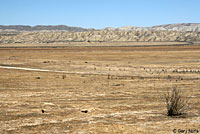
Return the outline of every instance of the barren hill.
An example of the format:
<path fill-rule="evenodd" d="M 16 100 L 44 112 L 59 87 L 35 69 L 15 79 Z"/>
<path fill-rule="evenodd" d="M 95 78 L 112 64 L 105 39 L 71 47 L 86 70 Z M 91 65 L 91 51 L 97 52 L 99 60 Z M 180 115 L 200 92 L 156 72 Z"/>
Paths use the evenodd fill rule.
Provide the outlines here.
<path fill-rule="evenodd" d="M 118 28 L 108 27 L 103 29 L 103 30 L 114 31 L 180 31 L 184 32 L 189 31 L 196 32 L 200 32 L 200 23 L 179 23 L 177 24 L 171 24 L 161 25 L 149 27 L 143 27 L 127 26 Z"/>
<path fill-rule="evenodd" d="M 87 29 L 76 27 L 71 27 L 63 25 L 51 26 L 44 26 L 40 25 L 32 27 L 30 26 L 13 25 L 13 26 L 0 26 L 0 44 L 15 43 L 48 43 L 63 42 L 61 43 L 70 42 L 123 42 L 127 41 L 136 42 L 189 42 L 200 42 L 200 23 L 181 23 L 179 24 L 172 24 L 164 25 L 149 27 L 135 27 L 131 26 L 118 28 L 114 28 L 110 27 L 103 29 L 99 30 L 93 29 Z"/>
<path fill-rule="evenodd" d="M 0 43 L 6 44 L 7 43 L 45 43 L 66 42 L 121 42 L 125 41 L 142 42 L 161 42 L 168 41 L 172 42 L 176 41 L 185 42 L 196 42 L 200 41 L 200 33 L 196 32 L 188 32 L 168 31 L 97 31 L 77 32 L 64 32 L 56 31 L 58 32 L 52 31 L 48 31 L 43 32 L 4 32 L 0 34 Z"/>
<path fill-rule="evenodd" d="M 164 25 L 154 26 L 150 28 L 157 30 L 162 30 L 177 31 L 187 31 L 200 32 L 200 23 L 181 23 L 177 24 L 170 24 Z"/>

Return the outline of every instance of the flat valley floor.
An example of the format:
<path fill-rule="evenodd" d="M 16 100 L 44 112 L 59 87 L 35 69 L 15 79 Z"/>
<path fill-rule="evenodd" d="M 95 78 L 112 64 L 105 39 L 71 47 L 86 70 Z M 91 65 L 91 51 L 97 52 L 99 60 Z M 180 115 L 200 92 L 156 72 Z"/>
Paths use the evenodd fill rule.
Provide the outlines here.
<path fill-rule="evenodd" d="M 0 134 L 102 134 L 116 134 L 114 133 L 123 134 L 171 134 L 173 131 L 195 129 L 200 131 L 200 49 L 200 45 L 188 46 L 162 46 L 140 47 L 78 47 L 56 48 L 0 48 Z M 186 116 L 182 117 L 168 117 L 165 105 L 164 96 L 167 90 L 171 91 L 172 87 L 176 87 L 182 91 L 186 97 L 190 97 L 190 110 Z"/>

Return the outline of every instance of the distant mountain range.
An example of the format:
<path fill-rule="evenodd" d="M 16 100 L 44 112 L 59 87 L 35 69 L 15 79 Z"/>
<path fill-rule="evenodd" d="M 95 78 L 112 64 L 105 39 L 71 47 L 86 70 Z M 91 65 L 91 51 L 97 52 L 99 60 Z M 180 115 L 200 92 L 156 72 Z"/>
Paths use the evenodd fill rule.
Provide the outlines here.
<path fill-rule="evenodd" d="M 61 31 L 78 32 L 81 32 L 88 31 L 88 29 L 86 29 L 78 27 L 72 27 L 64 25 L 40 25 L 34 26 L 18 25 L 11 25 L 7 26 L 3 25 L 0 25 L 0 30 L 8 30 L 23 31 L 42 31 L 47 30 L 47 31 L 51 30 L 56 31 L 56 30 Z"/>
<path fill-rule="evenodd" d="M 149 27 L 144 27 L 128 26 L 116 28 L 111 27 L 107 27 L 102 29 L 95 29 L 93 28 L 89 29 L 78 27 L 74 27 L 63 25 L 39 25 L 35 26 L 17 25 L 0 25 L 0 31 L 60 31 L 77 32 L 94 31 L 104 30 L 109 31 L 180 31 L 187 32 L 185 31 L 196 32 L 200 32 L 200 23 L 180 23 L 176 24 L 171 24 L 161 25 Z"/>
<path fill-rule="evenodd" d="M 200 23 L 179 23 L 177 24 L 171 24 L 161 25 L 149 27 L 142 27 L 128 26 L 117 28 L 110 27 L 104 28 L 104 30 L 113 31 L 181 31 L 185 32 L 187 31 L 196 32 L 200 32 Z"/>

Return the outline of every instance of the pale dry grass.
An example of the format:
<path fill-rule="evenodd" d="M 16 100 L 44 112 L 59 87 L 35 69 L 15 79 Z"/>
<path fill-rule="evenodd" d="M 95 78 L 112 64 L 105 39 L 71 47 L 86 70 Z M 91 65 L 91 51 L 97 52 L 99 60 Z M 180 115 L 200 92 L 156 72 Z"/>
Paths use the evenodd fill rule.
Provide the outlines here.
<path fill-rule="evenodd" d="M 127 48 L 120 47 L 90 48 L 84 48 L 46 49 L 0 49 L 0 64 L 9 66 L 59 71 L 61 72 L 41 72 L 33 70 L 24 70 L 6 69 L 0 68 L 0 133 L 5 134 L 9 133 L 14 134 L 57 133 L 61 134 L 70 133 L 74 134 L 81 133 L 97 134 L 102 133 L 123 133 L 127 134 L 132 133 L 140 133 L 144 134 L 153 133 L 163 134 L 172 133 L 173 129 L 185 129 L 194 128 L 198 129 L 200 124 L 199 99 L 200 96 L 199 91 L 200 84 L 199 79 L 199 72 L 194 70 L 199 70 L 200 46 L 181 46 L 177 47 L 173 47 Z M 171 86 L 176 85 L 186 94 L 191 93 L 191 101 L 193 105 L 186 118 L 171 118 L 166 115 L 165 104 L 158 98 L 165 93 L 165 89 L 173 87 Z M 88 110 L 87 114 L 81 111 Z M 108 73 L 110 75 L 108 80 Z M 82 72 L 81 74 L 76 72 Z"/>

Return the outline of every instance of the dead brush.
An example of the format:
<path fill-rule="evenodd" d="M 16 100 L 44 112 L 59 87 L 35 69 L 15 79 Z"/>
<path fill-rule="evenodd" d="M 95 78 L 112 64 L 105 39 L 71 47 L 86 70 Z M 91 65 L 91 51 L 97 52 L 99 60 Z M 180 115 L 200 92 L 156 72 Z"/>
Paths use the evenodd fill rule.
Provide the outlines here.
<path fill-rule="evenodd" d="M 180 116 L 184 115 L 188 112 L 189 108 L 189 97 L 183 97 L 183 95 L 180 89 L 177 89 L 175 86 L 172 90 L 171 94 L 170 94 L 168 89 L 167 92 L 165 95 L 165 99 L 167 111 L 167 115 L 170 116 Z"/>

